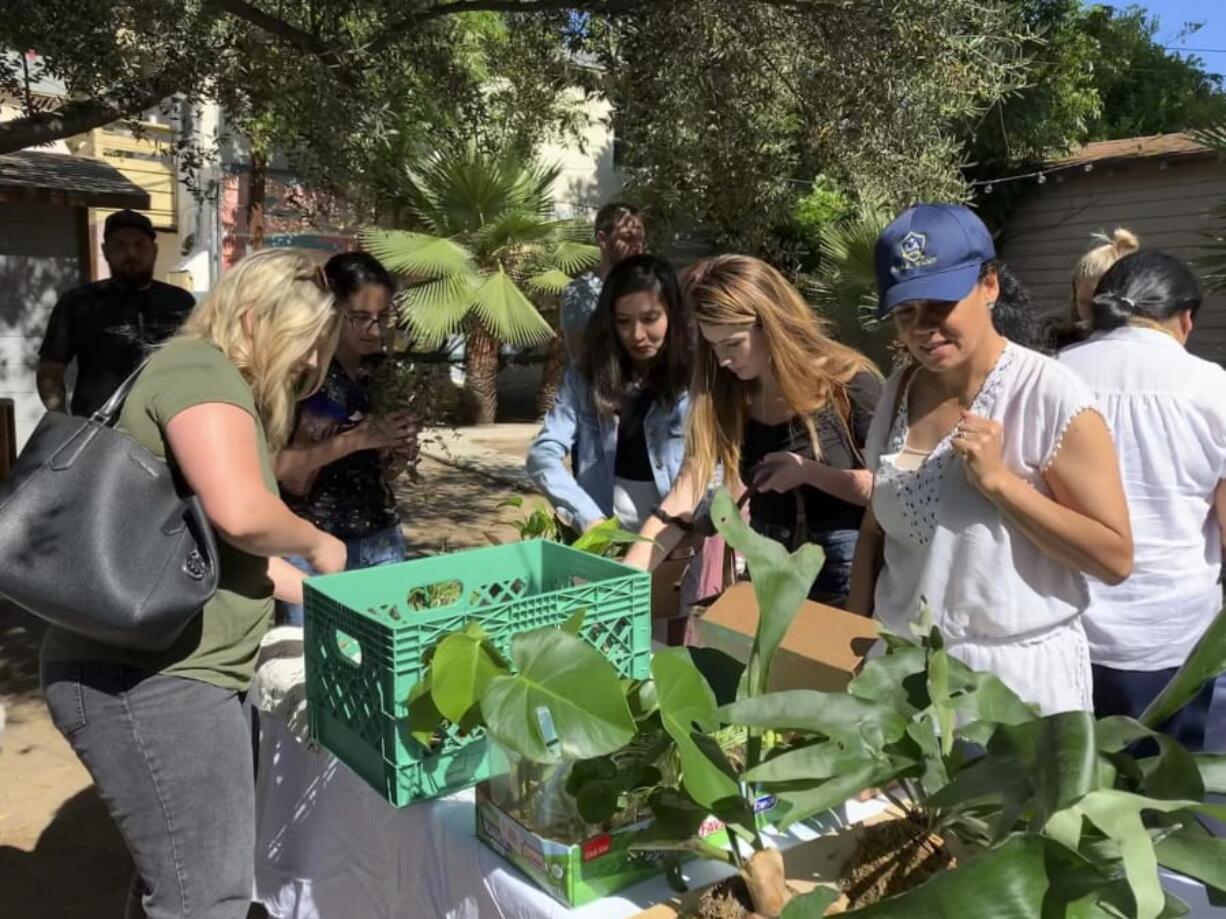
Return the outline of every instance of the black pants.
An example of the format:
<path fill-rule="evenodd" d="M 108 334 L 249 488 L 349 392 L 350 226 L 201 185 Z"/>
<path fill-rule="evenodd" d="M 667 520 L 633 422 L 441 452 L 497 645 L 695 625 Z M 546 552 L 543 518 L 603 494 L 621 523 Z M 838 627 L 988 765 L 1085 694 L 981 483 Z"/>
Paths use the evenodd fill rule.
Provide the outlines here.
<path fill-rule="evenodd" d="M 1094 683 L 1093 694 L 1095 714 L 1099 718 L 1115 715 L 1122 715 L 1139 718 L 1145 709 L 1159 694 L 1176 673 L 1178 668 L 1150 671 L 1131 671 L 1115 669 L 1096 664 L 1092 666 Z M 1203 752 L 1210 706 L 1215 682 L 1210 681 L 1186 706 L 1161 725 L 1159 730 L 1169 735 L 1192 752 Z M 1149 745 L 1153 753 L 1158 752 Z"/>

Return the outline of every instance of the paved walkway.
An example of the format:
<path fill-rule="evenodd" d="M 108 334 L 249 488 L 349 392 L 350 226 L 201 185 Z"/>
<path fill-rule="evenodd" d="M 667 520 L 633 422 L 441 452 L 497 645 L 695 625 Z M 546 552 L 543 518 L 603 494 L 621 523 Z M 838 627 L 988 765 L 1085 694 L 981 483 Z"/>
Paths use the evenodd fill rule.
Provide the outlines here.
<path fill-rule="evenodd" d="M 540 429 L 539 423 L 501 423 L 490 426 L 434 429 L 423 435 L 421 450 L 424 455 L 438 462 L 463 470 L 477 473 L 503 485 L 522 491 L 535 491 L 534 486 L 526 473 L 524 465 L 529 445 Z"/>

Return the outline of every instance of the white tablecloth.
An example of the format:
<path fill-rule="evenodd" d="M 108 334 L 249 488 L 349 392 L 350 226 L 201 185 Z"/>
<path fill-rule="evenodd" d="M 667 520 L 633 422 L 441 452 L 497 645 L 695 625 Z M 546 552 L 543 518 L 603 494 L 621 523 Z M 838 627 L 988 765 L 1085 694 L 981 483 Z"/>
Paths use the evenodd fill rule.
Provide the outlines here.
<path fill-rule="evenodd" d="M 274 919 L 625 919 L 669 897 L 670 891 L 662 877 L 641 883 L 618 895 L 572 910 L 562 906 L 475 838 L 472 792 L 402 809 L 393 808 L 333 756 L 302 747 L 279 716 L 260 712 L 261 732 L 257 811 L 256 897 Z M 692 885 L 703 885 L 729 872 L 717 863 L 695 861 L 686 866 L 685 875 Z M 803 827 L 772 841 L 785 848 L 817 834 L 811 828 Z M 860 819 L 879 805 L 853 805 L 849 818 Z"/>

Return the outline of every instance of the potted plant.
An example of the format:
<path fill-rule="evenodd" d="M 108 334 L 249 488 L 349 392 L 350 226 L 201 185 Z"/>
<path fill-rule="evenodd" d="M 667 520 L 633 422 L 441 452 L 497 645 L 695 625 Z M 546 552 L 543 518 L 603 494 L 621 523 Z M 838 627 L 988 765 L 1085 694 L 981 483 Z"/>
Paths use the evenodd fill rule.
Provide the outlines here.
<path fill-rule="evenodd" d="M 885 654 L 869 660 L 844 693 L 761 692 L 777 628 L 799 602 L 785 569 L 809 576 L 803 549 L 794 557 L 745 528 L 726 494 L 713 504 L 713 517 L 726 540 L 746 557 L 762 613 L 762 629 L 735 701 L 715 708 L 712 688 L 682 650 L 656 655 L 652 670 L 661 713 L 682 755 L 679 783 L 651 793 L 655 825 L 643 834 L 640 845 L 684 847 L 735 866 L 739 880 L 701 902 L 698 915 L 808 917 L 846 911 L 873 917 L 978 916 L 1009 917 L 1134 916 L 1140 919 L 1181 915 L 1182 905 L 1160 888 L 1159 865 L 1200 880 L 1215 898 L 1226 892 L 1226 842 L 1212 837 L 1197 816 L 1226 817 L 1226 807 L 1205 803 L 1205 795 L 1226 789 L 1226 757 L 1191 754 L 1153 728 L 1186 703 L 1206 681 L 1226 670 L 1226 618 L 1219 617 L 1176 677 L 1140 720 L 1075 712 L 1041 717 L 992 675 L 973 672 L 950 654 L 938 630 L 921 626 L 913 640 L 884 634 Z M 775 823 L 784 828 L 868 790 L 881 788 L 894 802 L 897 819 L 844 832 L 849 852 L 814 891 L 797 897 L 787 882 L 781 858 L 765 846 L 748 805 L 763 791 L 777 798 Z M 706 811 L 721 815 L 748 852 L 735 845 L 718 850 L 693 838 L 691 829 Z M 710 731 L 731 725 L 746 730 L 745 763 L 734 767 L 710 741 Z"/>

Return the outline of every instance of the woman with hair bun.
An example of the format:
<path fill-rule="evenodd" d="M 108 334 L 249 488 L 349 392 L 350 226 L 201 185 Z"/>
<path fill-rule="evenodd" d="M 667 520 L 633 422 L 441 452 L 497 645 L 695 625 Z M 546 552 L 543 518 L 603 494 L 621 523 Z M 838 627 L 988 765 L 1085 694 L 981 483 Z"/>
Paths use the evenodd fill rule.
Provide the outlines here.
<path fill-rule="evenodd" d="M 1093 663 L 1095 711 L 1099 717 L 1118 714 L 1138 717 L 1170 679 L 1221 608 L 1222 527 L 1226 519 L 1226 371 L 1219 365 L 1190 355 L 1185 348 L 1203 299 L 1200 284 L 1183 261 L 1155 249 L 1120 258 L 1103 276 L 1089 307 L 1090 336 L 1085 342 L 1066 349 L 1058 359 L 1087 382 L 1115 436 L 1134 537 L 1135 557 L 1133 577 L 1117 586 L 1091 582 L 1091 602 L 1084 619 Z M 1212 682 L 1195 700 L 1162 727 L 1192 751 L 1203 748 Z"/>
<path fill-rule="evenodd" d="M 1117 227 L 1109 236 L 1103 233 L 1095 233 L 1091 237 L 1099 243 L 1082 255 L 1073 271 L 1068 313 L 1047 323 L 1045 338 L 1046 350 L 1055 352 L 1084 340 L 1088 333 L 1092 302 L 1099 279 L 1120 259 L 1138 250 L 1140 245 L 1139 239 L 1132 231 Z"/>

